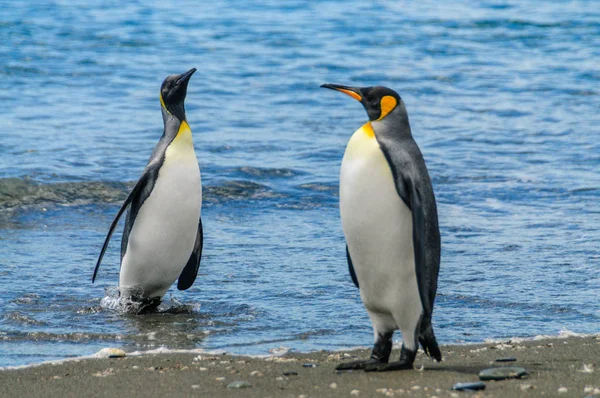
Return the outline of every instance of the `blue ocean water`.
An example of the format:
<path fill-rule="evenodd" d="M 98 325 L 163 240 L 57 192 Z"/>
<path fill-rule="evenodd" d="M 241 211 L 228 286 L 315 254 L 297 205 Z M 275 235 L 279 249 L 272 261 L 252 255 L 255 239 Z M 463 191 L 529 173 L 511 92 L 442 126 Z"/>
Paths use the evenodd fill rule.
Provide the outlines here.
<path fill-rule="evenodd" d="M 583 334 L 600 331 L 600 11 L 594 1 L 468 1 L 446 2 L 351 1 L 241 3 L 177 1 L 79 2 L 59 1 L 4 2 L 0 16 L 0 267 L 0 367 L 91 354 L 108 345 L 137 351 L 159 347 L 221 349 L 236 353 L 257 354 L 282 345 L 300 351 L 371 345 L 371 325 L 347 271 L 337 198 L 339 167 L 347 139 L 368 118 L 359 103 L 318 87 L 325 82 L 353 85 L 386 85 L 398 91 L 407 105 L 414 136 L 426 158 L 437 196 L 442 236 L 442 264 L 433 323 L 440 343 L 471 342 L 516 336 L 555 335 L 564 329 Z M 141 316 L 123 315 L 104 304 L 118 282 L 119 236 L 112 242 L 96 283 L 91 285 L 92 271 L 106 232 L 131 182 L 138 177 L 163 129 L 157 92 L 164 77 L 198 67 L 190 83 L 186 105 L 205 188 L 204 216 L 205 248 L 199 277 L 190 291 L 169 293 L 164 313 Z"/>

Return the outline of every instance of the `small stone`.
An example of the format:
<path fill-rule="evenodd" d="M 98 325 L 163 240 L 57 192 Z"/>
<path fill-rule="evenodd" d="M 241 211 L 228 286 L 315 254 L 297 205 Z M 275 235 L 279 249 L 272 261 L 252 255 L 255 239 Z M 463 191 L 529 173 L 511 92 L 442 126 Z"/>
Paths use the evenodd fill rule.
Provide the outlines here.
<path fill-rule="evenodd" d="M 62 377 L 57 375 L 53 376 L 53 379 L 62 379 Z"/>
<path fill-rule="evenodd" d="M 395 393 L 392 391 L 388 391 L 384 394 L 387 396 L 395 396 Z"/>
<path fill-rule="evenodd" d="M 192 385 L 191 388 L 194 389 L 200 389 L 200 385 Z"/>
<path fill-rule="evenodd" d="M 593 373 L 594 371 L 594 365 L 592 364 L 583 364 L 583 366 L 581 370 L 577 370 L 580 372 L 585 373 Z"/>
<path fill-rule="evenodd" d="M 410 388 L 415 391 L 422 389 L 421 388 L 421 387 L 417 385 L 414 386 Z"/>
<path fill-rule="evenodd" d="M 314 368 L 318 366 L 318 364 L 310 363 L 304 363 L 302 366 L 306 368 Z"/>
<path fill-rule="evenodd" d="M 227 385 L 227 388 L 234 389 L 240 389 L 247 388 L 251 388 L 252 386 L 251 384 L 245 381 L 235 381 Z"/>
<path fill-rule="evenodd" d="M 101 372 L 94 373 L 93 376 L 100 377 L 104 377 L 114 375 L 112 367 L 107 369 Z"/>
<path fill-rule="evenodd" d="M 377 389 L 376 392 L 379 393 L 384 394 L 389 390 L 386 388 L 379 388 L 381 389 Z"/>
<path fill-rule="evenodd" d="M 307 396 L 305 395 L 299 395 L 298 398 L 307 398 Z"/>
<path fill-rule="evenodd" d="M 200 366 L 199 371 L 206 371 L 209 369 L 205 367 L 201 367 Z"/>
<path fill-rule="evenodd" d="M 118 358 L 125 357 L 126 355 L 125 351 L 115 348 L 103 348 L 95 354 L 95 357 L 100 358 Z"/>
<path fill-rule="evenodd" d="M 459 394 L 455 393 L 451 393 L 451 397 L 454 398 L 458 398 L 460 397 Z"/>
<path fill-rule="evenodd" d="M 214 379 L 217 381 L 223 381 L 227 378 L 223 377 L 218 377 Z"/>
<path fill-rule="evenodd" d="M 523 376 L 527 375 L 527 371 L 523 368 L 519 367 L 499 367 L 497 368 L 491 368 L 483 370 L 479 373 L 480 380 L 502 380 L 510 378 L 520 378 Z"/>
<path fill-rule="evenodd" d="M 277 379 L 275 380 L 282 381 L 285 379 L 283 377 L 279 376 L 275 378 Z"/>
<path fill-rule="evenodd" d="M 559 389 L 558 387 L 558 393 L 567 393 L 568 391 L 568 389 L 564 387 L 560 387 Z"/>
<path fill-rule="evenodd" d="M 360 391 L 355 389 L 356 390 L 353 390 L 349 393 L 354 396 L 358 396 L 360 395 Z"/>
<path fill-rule="evenodd" d="M 535 389 L 535 386 L 528 384 L 524 384 L 520 386 L 520 389 L 524 391 L 527 390 L 531 389 Z"/>
<path fill-rule="evenodd" d="M 584 389 L 584 393 L 588 393 L 593 392 L 594 388 L 595 387 L 589 386 L 585 386 Z"/>
<path fill-rule="evenodd" d="M 298 372 L 292 371 L 284 371 L 283 374 L 285 376 L 297 376 L 298 374 Z"/>
<path fill-rule="evenodd" d="M 250 376 L 255 377 L 261 377 L 265 375 L 261 372 L 262 371 L 255 370 L 250 373 Z"/>
<path fill-rule="evenodd" d="M 328 386 L 332 389 L 336 389 L 337 388 L 337 384 L 336 383 L 332 383 Z"/>
<path fill-rule="evenodd" d="M 494 361 L 496 362 L 514 362 L 518 360 L 514 357 L 502 357 L 504 358 L 499 358 Z"/>
<path fill-rule="evenodd" d="M 461 391 L 471 391 L 484 390 L 485 388 L 485 383 L 481 382 L 470 382 L 466 383 L 457 383 L 453 385 L 452 390 Z"/>

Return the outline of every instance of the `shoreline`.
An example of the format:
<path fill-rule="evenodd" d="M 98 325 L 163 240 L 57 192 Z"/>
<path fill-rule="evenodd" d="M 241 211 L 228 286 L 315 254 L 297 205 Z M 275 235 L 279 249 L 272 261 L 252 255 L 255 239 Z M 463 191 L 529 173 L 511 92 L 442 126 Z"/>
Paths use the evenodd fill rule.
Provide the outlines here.
<path fill-rule="evenodd" d="M 341 362 L 370 356 L 370 349 L 365 348 L 342 351 L 288 352 L 282 355 L 249 356 L 201 352 L 159 352 L 132 353 L 122 358 L 105 359 L 86 357 L 0 369 L 0 397 L 83 396 L 167 396 L 204 396 L 293 397 L 404 396 L 416 397 L 497 396 L 552 396 L 569 397 L 600 396 L 600 335 L 595 335 L 502 340 L 484 343 L 442 346 L 443 362 L 433 362 L 420 351 L 415 362 L 414 370 L 377 373 L 366 373 L 362 371 L 337 372 L 334 367 Z M 450 390 L 455 383 L 479 381 L 478 374 L 483 368 L 517 366 L 525 368 L 529 374 L 524 378 L 499 381 L 486 381 L 486 390 L 477 392 L 459 392 Z M 240 389 L 226 388 L 234 381 L 246 381 L 251 387 Z M 515 362 L 499 363 L 494 360 L 514 356 Z M 397 359 L 400 350 L 395 345 L 391 360 Z"/>

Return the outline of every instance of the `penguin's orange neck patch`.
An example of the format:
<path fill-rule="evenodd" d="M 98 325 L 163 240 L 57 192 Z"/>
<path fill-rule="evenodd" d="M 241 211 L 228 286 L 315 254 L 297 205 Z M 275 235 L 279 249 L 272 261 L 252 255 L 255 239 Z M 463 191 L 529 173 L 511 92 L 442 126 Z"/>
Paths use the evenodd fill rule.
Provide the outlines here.
<path fill-rule="evenodd" d="M 365 135 L 366 135 L 370 138 L 374 138 L 375 136 L 375 135 L 371 122 L 367 122 L 366 124 L 361 127 L 361 129 Z"/>
<path fill-rule="evenodd" d="M 185 120 L 181 122 L 177 135 L 177 137 L 179 137 L 187 133 L 191 133 L 191 130 L 187 122 Z"/>
<path fill-rule="evenodd" d="M 161 92 L 159 95 L 160 103 L 161 103 L 161 107 L 165 109 L 166 110 L 169 115 L 170 113 L 167 109 L 165 104 L 164 101 L 162 94 Z"/>
<path fill-rule="evenodd" d="M 395 108 L 397 104 L 397 102 L 395 98 L 391 96 L 384 96 L 381 100 L 380 102 L 381 114 L 379 118 L 376 120 L 381 120 Z"/>

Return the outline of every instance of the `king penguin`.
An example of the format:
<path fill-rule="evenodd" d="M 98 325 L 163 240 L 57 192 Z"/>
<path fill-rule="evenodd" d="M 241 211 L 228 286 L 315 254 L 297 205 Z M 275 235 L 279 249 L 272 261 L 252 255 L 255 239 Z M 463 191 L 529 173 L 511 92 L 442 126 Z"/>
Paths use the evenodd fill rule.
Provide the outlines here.
<path fill-rule="evenodd" d="M 200 170 L 194 150 L 191 131 L 186 119 L 184 104 L 189 81 L 196 69 L 194 68 L 185 73 L 167 77 L 162 84 L 160 91 L 160 100 L 164 127 L 164 131 L 139 179 L 120 208 L 110 227 L 97 261 L 92 280 L 94 282 L 101 262 L 118 221 L 124 212 L 128 208 L 121 244 L 121 265 L 119 277 L 119 297 L 142 303 L 142 310 L 147 311 L 156 307 L 172 284 L 178 279 L 177 289 L 185 290 L 192 286 L 197 276 L 203 247 L 203 233 L 201 217 L 202 191 Z"/>
<path fill-rule="evenodd" d="M 346 242 L 346 255 L 351 278 L 360 291 L 360 296 L 372 322 L 374 334 L 374 345 L 370 359 L 339 364 L 337 370 L 360 369 L 367 371 L 380 371 L 412 369 L 419 341 L 428 356 L 440 361 L 441 355 L 431 323 L 434 300 L 436 293 L 440 259 L 440 238 L 436 205 L 432 184 L 422 155 L 412 136 L 405 104 L 395 91 L 381 86 L 359 88 L 325 83 L 322 87 L 340 91 L 361 102 L 368 114 L 369 121 L 356 131 L 349 140 L 342 162 L 340 177 L 340 214 Z M 396 329 L 402 332 L 402 347 L 399 361 L 389 362 L 392 346 L 392 335 Z"/>

